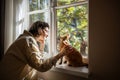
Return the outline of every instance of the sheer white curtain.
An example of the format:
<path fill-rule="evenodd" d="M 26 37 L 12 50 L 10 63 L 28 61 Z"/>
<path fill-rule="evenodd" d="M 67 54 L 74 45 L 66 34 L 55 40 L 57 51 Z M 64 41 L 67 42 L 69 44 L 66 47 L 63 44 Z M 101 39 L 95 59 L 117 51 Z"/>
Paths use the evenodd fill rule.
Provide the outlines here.
<path fill-rule="evenodd" d="M 29 0 L 14 0 L 14 31 L 15 29 L 14 33 L 15 31 L 14 35 L 14 39 L 16 39 L 22 32 L 23 34 L 24 29 L 27 29 L 28 25 L 28 17 L 27 12 L 28 10 L 27 5 L 27 1 Z"/>
<path fill-rule="evenodd" d="M 4 49 L 6 52 L 6 50 L 15 39 L 22 33 L 23 33 L 24 29 L 27 29 L 28 27 L 28 17 L 27 13 L 28 11 L 28 7 L 27 6 L 28 2 L 27 1 L 29 0 L 6 0 L 6 4 L 5 8 L 6 6 L 5 11 L 5 39 L 4 43 L 5 41 L 4 45 L 5 45 Z"/>

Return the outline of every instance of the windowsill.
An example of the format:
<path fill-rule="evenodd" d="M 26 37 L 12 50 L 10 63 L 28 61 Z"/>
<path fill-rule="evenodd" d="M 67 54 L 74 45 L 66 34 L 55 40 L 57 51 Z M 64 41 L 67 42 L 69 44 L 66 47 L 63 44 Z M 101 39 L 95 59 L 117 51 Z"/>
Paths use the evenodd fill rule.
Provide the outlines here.
<path fill-rule="evenodd" d="M 64 73 L 73 75 L 82 77 L 87 78 L 88 78 L 88 68 L 84 67 L 70 67 L 64 64 L 63 65 L 59 65 L 54 68 L 52 68 L 52 71 L 56 71 Z"/>

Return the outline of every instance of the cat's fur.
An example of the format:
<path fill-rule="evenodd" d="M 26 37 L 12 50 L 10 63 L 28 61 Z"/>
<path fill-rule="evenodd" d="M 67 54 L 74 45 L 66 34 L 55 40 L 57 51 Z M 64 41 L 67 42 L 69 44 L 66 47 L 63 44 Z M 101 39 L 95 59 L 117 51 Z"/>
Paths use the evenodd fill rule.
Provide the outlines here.
<path fill-rule="evenodd" d="M 65 56 L 64 57 L 65 58 L 64 63 L 68 63 L 67 64 L 68 66 L 79 67 L 83 66 L 87 66 L 88 68 L 88 63 L 84 63 L 83 60 L 82 56 L 79 51 L 76 51 L 78 50 L 73 47 L 72 48 L 73 49 L 72 53 L 70 53 Z M 60 37 L 59 49 L 60 51 L 64 49 L 66 45 L 69 45 L 70 47 L 69 40 L 69 35 L 65 35 L 67 36 Z M 62 64 L 63 63 L 63 56 L 60 60 L 60 64 Z"/>

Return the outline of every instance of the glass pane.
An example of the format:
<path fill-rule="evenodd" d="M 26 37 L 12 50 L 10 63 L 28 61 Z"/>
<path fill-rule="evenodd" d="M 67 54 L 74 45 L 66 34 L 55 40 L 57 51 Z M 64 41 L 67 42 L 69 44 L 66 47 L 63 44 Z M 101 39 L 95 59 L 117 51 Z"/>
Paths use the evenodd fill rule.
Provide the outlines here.
<path fill-rule="evenodd" d="M 29 11 L 39 10 L 43 9 L 48 8 L 48 0 L 29 0 Z"/>
<path fill-rule="evenodd" d="M 84 55 L 87 55 L 88 51 L 87 50 L 88 31 L 88 13 L 87 4 L 84 5 L 71 7 L 62 9 L 58 9 L 57 12 L 57 38 L 58 40 L 61 35 L 64 35 L 68 33 L 70 34 L 70 42 L 73 47 L 74 47 Z M 58 43 L 60 41 L 57 41 L 57 42 Z"/>
<path fill-rule="evenodd" d="M 83 1 L 87 1 L 85 0 L 57 0 L 57 6 L 62 6 L 63 5 L 75 3 Z"/>
<path fill-rule="evenodd" d="M 39 20 L 43 21 L 48 22 L 49 18 L 48 20 L 48 12 L 44 12 L 46 13 L 39 13 L 30 15 L 30 24 L 31 24 L 36 21 Z"/>

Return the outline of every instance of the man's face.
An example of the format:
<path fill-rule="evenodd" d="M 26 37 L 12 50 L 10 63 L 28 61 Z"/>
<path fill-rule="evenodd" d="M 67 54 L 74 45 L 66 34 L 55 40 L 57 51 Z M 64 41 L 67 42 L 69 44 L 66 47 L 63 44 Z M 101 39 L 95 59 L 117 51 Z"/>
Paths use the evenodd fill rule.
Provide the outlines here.
<path fill-rule="evenodd" d="M 48 27 L 46 27 L 46 28 L 42 30 L 40 28 L 38 31 L 40 34 L 41 35 L 37 37 L 38 39 L 38 41 L 43 41 L 48 37 L 49 31 Z"/>
<path fill-rule="evenodd" d="M 43 28 L 43 35 L 46 39 L 48 36 L 49 30 L 47 26 L 44 30 Z"/>

